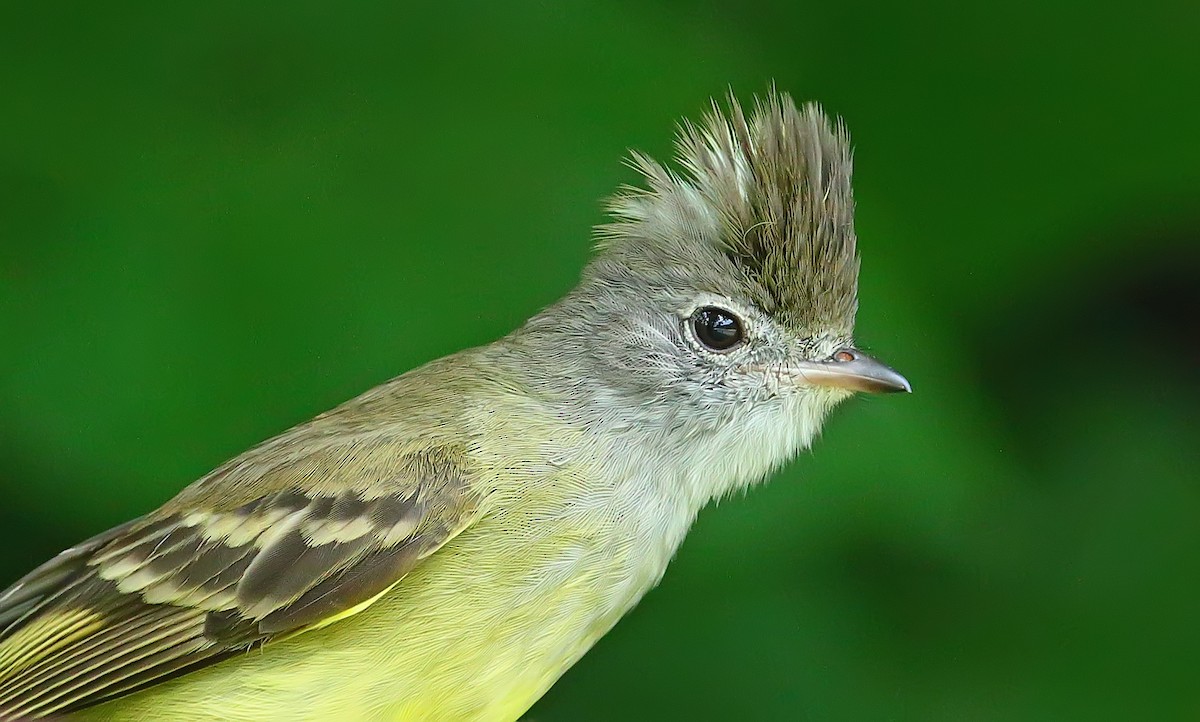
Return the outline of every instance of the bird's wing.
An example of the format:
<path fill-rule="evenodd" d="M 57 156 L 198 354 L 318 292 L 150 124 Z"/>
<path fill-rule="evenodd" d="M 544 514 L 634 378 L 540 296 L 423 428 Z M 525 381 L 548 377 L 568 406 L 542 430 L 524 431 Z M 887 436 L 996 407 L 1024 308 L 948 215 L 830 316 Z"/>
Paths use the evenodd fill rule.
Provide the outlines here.
<path fill-rule="evenodd" d="M 365 609 L 420 562 L 472 522 L 480 505 L 468 488 L 461 455 L 445 448 L 397 453 L 393 446 L 356 437 L 299 454 L 286 442 L 254 450 L 220 468 L 157 511 L 65 551 L 0 594 L 0 719 L 36 717 L 79 709 L 175 677 L 275 639 L 329 624 Z"/>

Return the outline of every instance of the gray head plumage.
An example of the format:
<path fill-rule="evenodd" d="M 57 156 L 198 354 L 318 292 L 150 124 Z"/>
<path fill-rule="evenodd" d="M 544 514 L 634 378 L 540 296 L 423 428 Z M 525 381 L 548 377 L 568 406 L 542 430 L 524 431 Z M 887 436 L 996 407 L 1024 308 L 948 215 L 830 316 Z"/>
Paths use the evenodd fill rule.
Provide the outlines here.
<path fill-rule="evenodd" d="M 749 119 L 731 94 L 727 113 L 716 104 L 699 126 L 685 122 L 680 129 L 676 161 L 683 171 L 681 175 L 636 152 L 630 162 L 646 178 L 647 188 L 624 188 L 608 205 L 614 220 L 598 230 L 600 252 L 627 256 L 633 245 L 671 255 L 696 251 L 697 245 L 716 251 L 736 269 L 755 304 L 787 326 L 805 332 L 851 335 L 857 304 L 858 260 L 853 222 L 852 161 L 848 134 L 840 120 L 834 124 L 814 102 L 798 108 L 788 94 L 771 92 L 765 99 L 757 98 Z"/>

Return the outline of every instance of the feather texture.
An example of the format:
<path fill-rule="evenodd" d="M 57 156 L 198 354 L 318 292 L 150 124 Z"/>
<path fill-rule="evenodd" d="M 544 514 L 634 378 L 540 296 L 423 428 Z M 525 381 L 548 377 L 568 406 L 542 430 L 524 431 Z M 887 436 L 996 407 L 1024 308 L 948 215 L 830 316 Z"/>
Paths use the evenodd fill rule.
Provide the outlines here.
<path fill-rule="evenodd" d="M 258 481 L 247 485 L 247 473 L 277 474 L 295 468 L 253 464 L 246 457 L 217 471 L 202 483 L 203 495 L 185 495 L 145 518 L 113 530 L 64 553 L 24 578 L 0 598 L 0 716 L 38 716 L 77 709 L 284 637 L 359 611 L 396 583 L 421 560 L 468 524 L 477 506 L 466 490 L 456 453 L 442 448 L 376 461 L 386 479 L 347 474 L 342 485 L 323 475 L 318 486 L 293 484 L 280 491 L 244 501 L 245 490 L 259 488 Z M 372 459 L 368 447 L 383 455 L 388 447 L 354 438 L 321 449 L 322 459 L 307 459 L 310 468 L 324 468 L 339 459 Z M 270 446 L 255 451 L 270 454 Z"/>
<path fill-rule="evenodd" d="M 756 99 L 753 111 L 748 117 L 731 93 L 725 113 L 717 103 L 699 125 L 684 121 L 679 131 L 676 162 L 683 171 L 680 175 L 645 155 L 634 153 L 629 164 L 646 178 L 647 188 L 625 188 L 608 202 L 614 220 L 598 229 L 601 250 L 611 250 L 628 244 L 662 246 L 657 256 L 696 255 L 696 245 L 718 249 L 742 274 L 757 306 L 801 333 L 850 334 L 856 312 L 859 265 L 853 219 L 852 154 L 848 133 L 841 121 L 832 122 L 815 103 L 798 107 L 788 95 L 773 93 Z M 678 248 L 680 243 L 693 245 L 692 250 Z"/>

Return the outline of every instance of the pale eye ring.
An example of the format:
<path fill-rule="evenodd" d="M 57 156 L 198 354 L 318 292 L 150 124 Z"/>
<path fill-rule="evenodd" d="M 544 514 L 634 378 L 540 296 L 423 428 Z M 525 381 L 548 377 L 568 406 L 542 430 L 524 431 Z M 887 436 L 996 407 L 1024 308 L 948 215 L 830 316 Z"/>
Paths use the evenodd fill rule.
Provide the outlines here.
<path fill-rule="evenodd" d="M 690 318 L 692 329 L 698 341 L 708 349 L 721 352 L 732 350 L 743 342 L 745 334 L 743 324 L 736 314 L 729 310 L 714 306 L 704 306 L 697 309 Z"/>

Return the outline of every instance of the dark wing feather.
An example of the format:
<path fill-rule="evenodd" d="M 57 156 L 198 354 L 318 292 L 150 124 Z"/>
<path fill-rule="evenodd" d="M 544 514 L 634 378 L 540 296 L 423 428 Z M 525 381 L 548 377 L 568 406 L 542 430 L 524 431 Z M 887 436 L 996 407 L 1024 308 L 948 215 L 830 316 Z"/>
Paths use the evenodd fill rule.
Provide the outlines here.
<path fill-rule="evenodd" d="M 47 596 L 62 588 L 63 584 L 76 576 L 80 570 L 86 567 L 88 559 L 94 551 L 138 524 L 141 520 L 135 519 L 94 537 L 88 541 L 66 550 L 28 574 L 17 583 L 0 595 L 0 630 L 3 630 L 34 607 L 43 602 Z"/>
<path fill-rule="evenodd" d="M 398 582 L 415 565 L 468 525 L 477 511 L 457 455 L 443 449 L 377 459 L 357 445 L 322 448 L 323 461 L 301 464 L 308 479 L 313 469 L 339 470 L 355 482 L 338 485 L 324 475 L 306 485 L 293 482 L 282 492 L 251 494 L 265 486 L 259 477 L 246 482 L 247 473 L 289 478 L 299 461 L 259 466 L 227 465 L 151 515 L 112 530 L 59 555 L 0 595 L 0 717 L 36 717 L 79 709 L 216 662 L 238 652 L 356 613 Z M 384 480 L 344 472 L 346 459 L 374 474 L 388 473 Z"/>

